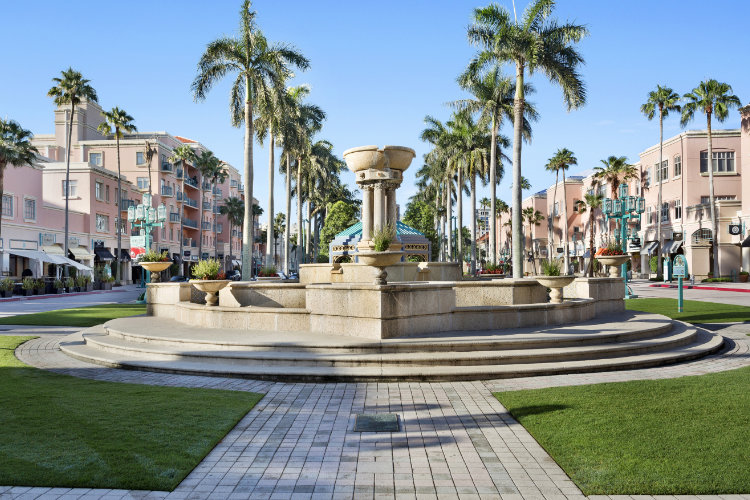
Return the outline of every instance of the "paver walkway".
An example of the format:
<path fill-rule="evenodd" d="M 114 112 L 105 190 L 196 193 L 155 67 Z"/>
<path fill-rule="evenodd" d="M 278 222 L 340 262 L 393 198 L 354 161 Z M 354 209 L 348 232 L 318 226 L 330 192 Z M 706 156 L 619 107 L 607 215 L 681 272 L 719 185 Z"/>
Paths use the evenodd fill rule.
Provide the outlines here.
<path fill-rule="evenodd" d="M 722 353 L 700 360 L 675 366 L 632 371 L 479 382 L 434 383 L 290 384 L 247 380 L 138 372 L 100 367 L 68 358 L 56 348 L 62 336 L 46 336 L 26 343 L 16 351 L 20 359 L 30 365 L 80 377 L 121 382 L 244 390 L 267 394 L 173 492 L 140 492 L 116 490 L 74 490 L 42 488 L 0 487 L 0 498 L 413 498 L 486 498 L 550 500 L 584 498 L 581 492 L 552 459 L 490 393 L 495 390 L 693 375 L 750 365 L 750 325 L 731 326 L 721 332 L 732 340 Z M 363 412 L 393 412 L 399 414 L 403 428 L 397 433 L 353 433 L 354 414 Z M 750 496 L 721 496 L 725 500 L 732 498 L 750 500 Z"/>

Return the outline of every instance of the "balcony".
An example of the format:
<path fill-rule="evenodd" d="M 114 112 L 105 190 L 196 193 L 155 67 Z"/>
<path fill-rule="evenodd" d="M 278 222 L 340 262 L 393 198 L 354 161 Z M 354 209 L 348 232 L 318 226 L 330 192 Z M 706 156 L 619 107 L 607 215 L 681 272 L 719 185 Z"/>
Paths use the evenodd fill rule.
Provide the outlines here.
<path fill-rule="evenodd" d="M 185 185 L 191 187 L 195 189 L 198 189 L 198 181 L 194 178 L 187 178 L 187 176 L 184 180 Z"/>
<path fill-rule="evenodd" d="M 187 218 L 183 218 L 183 226 L 192 228 L 197 229 L 198 227 L 198 222 L 195 220 Z"/>
<path fill-rule="evenodd" d="M 175 195 L 176 201 L 180 202 L 183 201 L 184 196 L 183 192 L 182 192 L 178 190 Z"/>
<path fill-rule="evenodd" d="M 216 229 L 217 233 L 222 233 L 223 231 L 223 224 L 219 223 Z"/>
<path fill-rule="evenodd" d="M 121 202 L 121 211 L 127 211 L 129 207 L 137 205 L 137 204 L 134 200 L 130 199 L 122 199 Z"/>
<path fill-rule="evenodd" d="M 175 174 L 177 178 L 178 179 L 182 179 L 183 174 L 183 170 L 182 168 L 178 168 L 177 170 L 176 168 Z"/>
<path fill-rule="evenodd" d="M 210 202 L 206 202 L 204 201 L 202 205 L 204 211 L 205 210 L 211 210 L 211 204 Z"/>
<path fill-rule="evenodd" d="M 172 187 L 170 186 L 162 185 L 161 188 L 160 192 L 161 196 L 167 197 L 171 197 L 174 196 L 174 191 Z"/>
<path fill-rule="evenodd" d="M 217 196 L 221 197 L 223 196 L 222 191 L 220 188 L 216 187 L 214 187 L 212 191 L 213 194 Z"/>
<path fill-rule="evenodd" d="M 178 213 L 172 212 L 171 214 L 170 212 L 169 220 L 170 222 L 179 223 L 180 221 L 180 214 Z"/>
<path fill-rule="evenodd" d="M 163 162 L 162 161 L 160 170 L 163 172 L 173 172 L 174 170 L 174 168 L 172 164 L 168 162 Z"/>
<path fill-rule="evenodd" d="M 198 202 L 195 200 L 188 197 L 185 197 L 183 200 L 187 206 L 189 206 L 197 209 L 198 207 Z"/>
<path fill-rule="evenodd" d="M 208 191 L 210 191 L 212 186 L 211 185 L 209 182 L 205 182 L 201 185 L 203 186 L 203 190 Z"/>
<path fill-rule="evenodd" d="M 202 226 L 202 230 L 212 230 L 212 226 L 210 222 L 203 222 L 201 228 Z"/>

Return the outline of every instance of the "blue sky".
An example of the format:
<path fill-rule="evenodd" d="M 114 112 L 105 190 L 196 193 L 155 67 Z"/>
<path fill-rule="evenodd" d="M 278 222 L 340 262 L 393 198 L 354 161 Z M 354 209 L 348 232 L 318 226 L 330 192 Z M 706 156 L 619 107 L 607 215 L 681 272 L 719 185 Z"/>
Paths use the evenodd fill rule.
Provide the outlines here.
<path fill-rule="evenodd" d="M 229 81 L 214 88 L 205 102 L 194 103 L 189 89 L 206 42 L 236 32 L 240 1 L 38 2 L 7 2 L 2 5 L 4 54 L 0 62 L 0 116 L 14 119 L 35 133 L 51 133 L 53 104 L 45 94 L 60 71 L 71 65 L 91 80 L 105 109 L 118 106 L 133 114 L 140 131 L 164 130 L 198 140 L 241 170 L 243 131 L 230 126 L 228 110 Z M 394 144 L 413 147 L 418 152 L 398 196 L 402 207 L 414 192 L 414 174 L 428 148 L 418 137 L 427 113 L 446 120 L 452 111 L 444 103 L 464 96 L 454 81 L 475 52 L 465 39 L 473 8 L 488 3 L 457 1 L 396 1 L 360 2 L 255 0 L 258 23 L 269 39 L 293 44 L 311 60 L 311 69 L 296 76 L 294 82 L 312 85 L 310 100 L 326 110 L 328 118 L 320 137 L 332 141 L 338 154 L 353 146 Z M 530 78 L 538 91 L 531 97 L 542 117 L 534 126 L 532 144 L 524 145 L 523 170 L 535 191 L 546 188 L 554 180 L 542 167 L 557 148 L 566 147 L 576 152 L 580 170 L 592 168 L 608 155 L 623 155 L 636 162 L 639 152 L 658 142 L 658 121 L 649 122 L 638 110 L 656 83 L 666 85 L 683 95 L 706 77 L 730 83 L 744 105 L 750 102 L 750 82 L 744 21 L 750 17 L 750 1 L 626 1 L 559 1 L 555 17 L 588 25 L 591 35 L 578 46 L 587 63 L 581 70 L 589 92 L 586 107 L 567 113 L 559 90 L 539 74 Z M 255 195 L 264 206 L 268 198 L 268 150 L 255 147 Z M 499 198 L 510 200 L 510 165 L 506 165 L 507 174 L 498 189 Z M 665 121 L 665 138 L 680 133 L 678 117 Z M 283 180 L 276 176 L 276 212 L 283 206 Z M 739 116 L 734 110 L 726 122 L 715 128 L 739 128 Z M 705 128 L 705 118 L 693 121 L 687 128 Z M 511 125 L 506 123 L 501 132 L 511 136 Z M 353 184 L 353 175 L 347 171 L 343 178 Z M 520 13 L 527 3 L 521 0 L 516 4 Z M 499 2 L 511 9 L 510 0 Z M 489 195 L 488 187 L 478 197 Z"/>

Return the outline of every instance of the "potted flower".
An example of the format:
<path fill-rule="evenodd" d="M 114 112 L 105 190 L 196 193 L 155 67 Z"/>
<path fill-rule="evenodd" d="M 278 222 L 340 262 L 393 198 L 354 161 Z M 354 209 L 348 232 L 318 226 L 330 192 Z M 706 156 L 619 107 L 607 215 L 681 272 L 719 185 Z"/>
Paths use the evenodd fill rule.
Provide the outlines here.
<path fill-rule="evenodd" d="M 78 291 L 82 292 L 86 291 L 86 280 L 84 275 L 79 274 L 75 279 L 75 285 Z"/>
<path fill-rule="evenodd" d="M 112 288 L 112 284 L 113 284 L 115 280 L 114 276 L 104 275 L 100 278 L 100 289 L 103 290 L 111 290 Z"/>
<path fill-rule="evenodd" d="M 397 250 L 391 250 L 392 243 L 396 240 L 396 231 L 394 226 L 386 223 L 383 227 L 375 230 L 372 237 L 373 251 L 365 252 L 360 251 L 357 256 L 360 262 L 366 265 L 376 267 L 378 270 L 375 275 L 375 284 L 385 285 L 387 276 L 386 267 L 400 262 L 404 252 Z"/>
<path fill-rule="evenodd" d="M 76 291 L 74 290 L 75 284 L 74 279 L 71 277 L 66 277 L 64 281 L 64 286 L 67 290 L 70 293 Z"/>
<path fill-rule="evenodd" d="M 35 282 L 35 294 L 39 295 L 43 295 L 45 293 L 46 289 L 46 284 L 44 278 L 37 278 Z"/>
<path fill-rule="evenodd" d="M 25 296 L 32 296 L 36 287 L 36 280 L 31 277 L 25 277 L 22 282 L 22 286 L 23 292 Z"/>
<path fill-rule="evenodd" d="M 609 276 L 613 278 L 620 277 L 620 266 L 625 263 L 630 259 L 630 256 L 624 252 L 616 243 L 610 242 L 607 247 L 600 248 L 596 253 L 597 260 L 602 264 L 609 266 Z"/>
<path fill-rule="evenodd" d="M 0 281 L 0 297 L 11 297 L 13 292 L 14 284 L 15 284 L 13 280 L 9 278 L 5 278 Z"/>
<path fill-rule="evenodd" d="M 492 264 L 487 264 L 483 270 L 479 274 L 480 277 L 500 278 L 504 277 L 503 264 L 496 265 Z"/>
<path fill-rule="evenodd" d="M 269 281 L 280 280 L 276 266 L 263 266 L 259 271 L 257 277 L 257 281 Z"/>
<path fill-rule="evenodd" d="M 194 284 L 199 291 L 206 293 L 205 301 L 207 306 L 214 306 L 218 304 L 218 292 L 226 286 L 230 281 L 225 278 L 225 274 L 220 271 L 222 266 L 221 261 L 210 258 L 209 259 L 201 260 L 193 267 L 192 272 L 194 279 L 190 280 L 190 283 Z"/>
<path fill-rule="evenodd" d="M 550 303 L 561 303 L 563 300 L 562 288 L 573 282 L 576 276 L 568 275 L 560 275 L 561 269 L 561 265 L 559 260 L 541 260 L 541 264 L 543 275 L 534 277 L 541 285 L 550 289 Z"/>
<path fill-rule="evenodd" d="M 63 281 L 59 279 L 55 279 L 53 282 L 53 288 L 56 294 L 60 294 L 65 292 Z"/>
<path fill-rule="evenodd" d="M 743 282 L 748 282 L 748 280 L 750 273 L 747 272 L 749 271 L 740 271 L 739 276 L 739 281 L 745 283 Z"/>
<path fill-rule="evenodd" d="M 156 283 L 160 282 L 160 273 L 172 264 L 168 257 L 167 252 L 159 253 L 149 249 L 139 260 L 140 264 L 143 268 L 151 273 L 151 283 Z"/>

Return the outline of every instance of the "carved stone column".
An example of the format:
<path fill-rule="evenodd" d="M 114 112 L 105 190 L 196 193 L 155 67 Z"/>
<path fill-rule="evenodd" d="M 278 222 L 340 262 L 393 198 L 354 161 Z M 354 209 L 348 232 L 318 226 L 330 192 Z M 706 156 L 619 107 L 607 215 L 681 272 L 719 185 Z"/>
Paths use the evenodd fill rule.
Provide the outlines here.
<path fill-rule="evenodd" d="M 385 222 L 385 191 L 383 182 L 376 182 L 374 186 L 373 215 L 373 227 L 374 231 L 381 230 Z"/>
<path fill-rule="evenodd" d="M 397 217 L 396 194 L 396 186 L 392 185 L 389 185 L 386 191 L 387 208 L 386 215 L 386 222 L 392 224 L 395 229 L 397 222 Z"/>
<path fill-rule="evenodd" d="M 372 239 L 373 223 L 373 186 L 369 184 L 362 184 L 363 203 L 362 204 L 362 242 L 369 241 Z"/>

